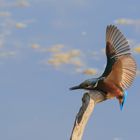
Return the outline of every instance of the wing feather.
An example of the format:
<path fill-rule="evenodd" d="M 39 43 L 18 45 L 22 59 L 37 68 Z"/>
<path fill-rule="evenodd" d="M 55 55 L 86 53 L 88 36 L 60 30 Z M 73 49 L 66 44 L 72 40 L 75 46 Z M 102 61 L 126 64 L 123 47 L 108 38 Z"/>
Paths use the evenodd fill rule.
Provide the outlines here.
<path fill-rule="evenodd" d="M 105 81 L 110 81 L 112 82 L 119 87 L 123 88 L 121 89 L 126 89 L 130 87 L 136 75 L 136 64 L 134 59 L 130 56 L 121 56 L 112 67 L 112 71 L 110 73 L 106 78 Z"/>
<path fill-rule="evenodd" d="M 108 25 L 110 26 L 107 26 L 106 35 L 107 36 L 106 39 L 106 54 L 107 56 L 111 56 L 116 58 L 120 56 L 126 54 L 124 55 L 130 54 L 130 47 L 126 38 L 125 37 L 116 26 L 112 25 Z M 108 51 L 110 49 L 113 51 Z"/>
<path fill-rule="evenodd" d="M 125 37 L 117 27 L 113 25 L 108 25 L 106 31 L 106 51 L 107 61 L 107 65 L 104 72 L 102 76 L 107 78 L 105 79 L 108 80 L 115 83 L 115 84 L 123 89 L 127 89 L 132 83 L 136 75 L 136 64 L 135 60 L 131 57 L 130 48 L 130 47 L 126 38 Z"/>

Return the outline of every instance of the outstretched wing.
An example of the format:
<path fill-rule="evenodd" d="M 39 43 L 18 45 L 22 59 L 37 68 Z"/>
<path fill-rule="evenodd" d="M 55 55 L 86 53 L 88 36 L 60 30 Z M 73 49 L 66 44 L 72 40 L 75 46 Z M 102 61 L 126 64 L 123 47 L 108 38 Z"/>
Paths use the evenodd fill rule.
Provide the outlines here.
<path fill-rule="evenodd" d="M 135 78 L 136 72 L 136 64 L 134 60 L 131 56 L 130 50 L 130 46 L 129 46 L 128 42 L 124 36 L 119 30 L 116 26 L 112 25 L 108 25 L 106 31 L 106 48 L 107 64 L 104 72 L 102 76 L 105 77 L 106 77 L 106 81 L 108 80 L 114 83 L 118 86 L 122 88 L 122 89 L 126 89 L 131 85 L 134 78 Z"/>

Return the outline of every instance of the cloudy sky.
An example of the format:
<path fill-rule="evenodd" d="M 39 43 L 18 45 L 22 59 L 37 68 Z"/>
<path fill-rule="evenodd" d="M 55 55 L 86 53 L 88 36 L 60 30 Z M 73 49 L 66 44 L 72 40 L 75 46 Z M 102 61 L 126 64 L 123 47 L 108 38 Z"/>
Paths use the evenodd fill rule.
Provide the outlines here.
<path fill-rule="evenodd" d="M 88 140 L 96 139 L 97 140 L 125 140 L 140 139 L 140 125 L 139 121 L 140 115 L 139 103 L 140 95 L 139 91 L 140 73 L 140 11 L 139 7 L 140 3 L 138 0 L 118 0 L 116 1 L 108 0 L 29 0 L 0 0 L 0 139 L 5 140 L 64 140 L 69 139 L 76 114 L 81 106 L 81 99 L 84 91 L 69 91 L 69 87 L 79 83 L 87 78 L 96 77 L 102 73 L 106 63 L 106 57 L 104 52 L 105 44 L 105 32 L 107 24 L 115 24 L 124 34 L 129 40 L 132 50 L 133 55 L 137 62 L 138 67 L 137 76 L 132 86 L 128 91 L 128 97 L 123 111 L 120 110 L 117 100 L 110 100 L 97 105 L 85 131 L 83 139 Z"/>

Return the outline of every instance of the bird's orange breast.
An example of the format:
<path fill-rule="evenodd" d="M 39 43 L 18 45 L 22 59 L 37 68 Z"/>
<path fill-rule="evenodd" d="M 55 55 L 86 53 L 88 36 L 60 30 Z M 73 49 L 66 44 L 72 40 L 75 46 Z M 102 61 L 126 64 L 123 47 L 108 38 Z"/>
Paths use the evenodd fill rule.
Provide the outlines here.
<path fill-rule="evenodd" d="M 120 88 L 117 87 L 114 83 L 110 82 L 100 81 L 98 84 L 97 88 L 105 92 L 106 93 L 108 98 L 112 98 L 117 97 L 117 98 L 123 95 L 123 94 Z"/>

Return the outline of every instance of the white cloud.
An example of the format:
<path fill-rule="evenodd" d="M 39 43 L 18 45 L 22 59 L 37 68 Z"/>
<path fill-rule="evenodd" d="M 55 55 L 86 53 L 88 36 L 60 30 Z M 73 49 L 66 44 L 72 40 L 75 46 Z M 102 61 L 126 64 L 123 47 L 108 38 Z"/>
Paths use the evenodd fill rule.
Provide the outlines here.
<path fill-rule="evenodd" d="M 17 0 L 17 3 L 15 5 L 19 7 L 29 7 L 30 5 L 29 1 L 27 0 Z"/>
<path fill-rule="evenodd" d="M 37 50 L 41 48 L 41 46 L 39 44 L 35 43 L 31 45 L 31 48 Z"/>
<path fill-rule="evenodd" d="M 0 0 L 0 7 L 3 8 L 11 8 L 20 7 L 24 7 L 25 8 L 30 6 L 30 4 L 28 0 L 20 0 L 10 1 L 4 0 Z"/>
<path fill-rule="evenodd" d="M 134 52 L 135 52 L 140 54 L 140 44 L 137 45 L 133 48 Z"/>
<path fill-rule="evenodd" d="M 64 51 L 52 53 L 52 54 L 51 58 L 48 59 L 48 63 L 54 66 L 59 66 L 65 64 L 71 64 L 75 66 L 82 66 L 83 64 L 81 60 L 80 59 L 80 50 L 73 49 L 69 51 Z"/>
<path fill-rule="evenodd" d="M 82 50 L 76 49 L 71 49 L 66 46 L 63 44 L 55 44 L 49 47 L 43 46 L 37 43 L 33 43 L 31 46 L 32 49 L 39 53 L 43 55 L 44 57 L 41 61 L 40 59 L 40 64 L 43 66 L 53 66 L 51 67 L 55 69 L 58 68 L 64 70 L 65 68 L 69 68 L 68 71 L 72 71 L 74 72 L 83 74 L 88 75 L 95 75 L 100 74 L 100 70 L 93 68 L 88 66 L 86 62 L 87 61 L 86 56 L 90 57 L 91 60 L 91 56 L 95 61 L 98 60 L 99 62 L 99 59 L 97 59 L 97 56 L 101 58 L 102 56 L 102 51 L 96 52 L 82 52 Z"/>
<path fill-rule="evenodd" d="M 35 22 L 35 20 L 34 19 L 30 19 L 28 20 L 20 21 L 18 22 L 13 20 L 13 26 L 17 28 L 18 29 L 24 29 L 28 27 L 28 25 L 29 25 Z"/>
<path fill-rule="evenodd" d="M 23 29 L 27 27 L 27 24 L 21 22 L 17 22 L 15 25 L 16 28 L 19 29 Z"/>
<path fill-rule="evenodd" d="M 50 47 L 44 47 L 37 43 L 33 43 L 31 46 L 31 48 L 39 52 L 43 52 L 41 53 L 45 52 L 44 53 L 50 52 L 48 53 L 58 53 L 63 51 L 61 50 L 65 47 L 64 46 L 63 44 L 57 44 Z"/>
<path fill-rule="evenodd" d="M 54 67 L 54 68 L 58 67 L 60 68 L 64 68 L 64 66 L 70 66 L 76 71 L 77 68 L 85 67 L 85 63 L 84 62 L 81 54 L 83 53 L 80 50 L 76 49 L 69 49 L 63 44 L 57 44 L 53 45 L 50 47 L 44 47 L 37 43 L 35 43 L 31 45 L 31 48 L 37 52 L 42 53 L 44 53 L 42 54 L 46 56 L 45 57 L 42 61 L 41 59 L 41 64 L 49 66 L 49 65 Z"/>
<path fill-rule="evenodd" d="M 140 19 L 129 19 L 125 18 L 122 18 L 118 19 L 114 21 L 116 24 L 127 25 L 131 25 L 140 26 Z"/>
<path fill-rule="evenodd" d="M 11 15 L 12 14 L 8 11 L 0 11 L 0 17 L 10 17 Z"/>
<path fill-rule="evenodd" d="M 97 69 L 89 68 L 82 71 L 82 73 L 86 75 L 96 75 L 97 73 Z"/>
<path fill-rule="evenodd" d="M 56 53 L 57 53 L 61 51 L 63 51 L 61 50 L 65 47 L 64 46 L 63 44 L 58 44 L 54 45 L 46 50 L 49 52 Z"/>
<path fill-rule="evenodd" d="M 20 54 L 21 56 L 21 45 L 22 47 L 24 43 L 24 46 L 28 44 L 20 41 L 20 37 L 17 37 L 17 34 L 15 33 L 15 29 L 24 29 L 28 27 L 29 25 L 35 21 L 34 19 L 30 19 L 30 18 L 26 20 L 27 19 L 22 20 L 22 18 L 16 18 L 16 16 L 13 16 L 13 13 L 15 13 L 11 10 L 17 8 L 17 10 L 21 10 L 21 8 L 25 8 L 30 6 L 30 4 L 29 0 L 0 0 L 0 35 L 0 60 L 2 61 L 8 58 L 8 60 Z M 21 35 L 22 37 L 22 34 Z"/>

